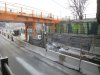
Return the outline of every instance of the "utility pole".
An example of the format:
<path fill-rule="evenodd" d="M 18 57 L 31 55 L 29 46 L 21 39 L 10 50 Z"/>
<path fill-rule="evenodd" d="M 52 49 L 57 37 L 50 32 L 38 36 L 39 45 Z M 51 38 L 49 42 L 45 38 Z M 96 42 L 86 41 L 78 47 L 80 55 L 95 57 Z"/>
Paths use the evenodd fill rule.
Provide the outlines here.
<path fill-rule="evenodd" d="M 81 70 L 81 66 L 82 56 L 83 58 L 82 54 L 82 50 L 83 46 L 82 47 L 82 42 L 81 42 L 80 43 L 80 58 L 79 67 L 79 71 Z M 81 40 L 81 38 L 80 36 L 80 42 Z"/>
<path fill-rule="evenodd" d="M 100 25 L 100 0 L 97 0 L 97 21 Z"/>

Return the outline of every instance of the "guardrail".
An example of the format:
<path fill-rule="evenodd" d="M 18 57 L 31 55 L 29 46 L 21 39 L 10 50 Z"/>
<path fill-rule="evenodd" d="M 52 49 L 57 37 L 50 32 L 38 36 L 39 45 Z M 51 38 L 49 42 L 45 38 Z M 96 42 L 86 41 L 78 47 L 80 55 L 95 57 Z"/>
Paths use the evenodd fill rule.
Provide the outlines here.
<path fill-rule="evenodd" d="M 39 9 L 28 6 L 23 5 L 15 3 L 11 3 L 2 1 L 0 1 L 0 11 L 7 13 L 5 12 L 7 12 L 19 14 L 33 17 L 38 17 L 45 18 L 54 19 L 52 18 L 58 19 L 58 16 L 54 16 L 53 14 L 46 11 L 43 11 Z"/>
<path fill-rule="evenodd" d="M 14 75 L 11 70 L 8 64 L 8 57 L 4 57 L 6 58 L 1 58 L 1 71 L 2 75 Z"/>

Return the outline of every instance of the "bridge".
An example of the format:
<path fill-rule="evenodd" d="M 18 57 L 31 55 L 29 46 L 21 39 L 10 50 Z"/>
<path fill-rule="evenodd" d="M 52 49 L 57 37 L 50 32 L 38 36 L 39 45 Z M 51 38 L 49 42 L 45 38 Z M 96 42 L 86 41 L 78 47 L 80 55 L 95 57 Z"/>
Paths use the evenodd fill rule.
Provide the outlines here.
<path fill-rule="evenodd" d="M 52 25 L 52 31 L 55 32 L 55 25 L 60 22 L 60 18 L 59 20 L 58 17 L 56 18 L 51 14 L 44 13 L 40 11 L 38 11 L 38 15 L 35 11 L 34 8 L 25 6 L 23 5 L 17 4 L 13 4 L 5 2 L 0 1 L 0 21 L 5 21 L 9 22 L 7 21 L 12 22 L 12 21 L 15 22 L 24 22 L 25 24 L 25 37 L 27 41 L 27 37 L 28 33 L 27 30 L 30 26 L 32 28 L 33 32 L 33 36 L 35 37 L 37 35 L 36 30 L 36 23 L 41 23 L 47 25 Z"/>

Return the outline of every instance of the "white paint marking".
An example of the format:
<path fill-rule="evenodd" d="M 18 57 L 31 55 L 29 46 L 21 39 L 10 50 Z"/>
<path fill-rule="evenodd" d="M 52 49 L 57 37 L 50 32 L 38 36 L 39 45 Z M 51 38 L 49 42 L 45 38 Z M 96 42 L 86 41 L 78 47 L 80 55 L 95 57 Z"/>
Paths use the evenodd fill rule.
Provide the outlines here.
<path fill-rule="evenodd" d="M 38 71 L 33 67 L 22 59 L 18 57 L 16 57 L 16 60 L 28 71 L 33 75 L 44 75 Z"/>

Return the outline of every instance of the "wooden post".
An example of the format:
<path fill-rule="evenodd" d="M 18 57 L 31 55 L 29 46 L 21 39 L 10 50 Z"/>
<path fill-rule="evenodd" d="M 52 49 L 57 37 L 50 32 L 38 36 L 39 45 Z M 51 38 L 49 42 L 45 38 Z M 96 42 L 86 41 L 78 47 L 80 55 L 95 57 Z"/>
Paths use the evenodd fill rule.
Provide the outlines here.
<path fill-rule="evenodd" d="M 81 64 L 83 56 L 82 51 L 83 53 L 82 48 L 83 50 L 83 44 L 80 42 L 80 56 L 79 68 L 79 73 L 81 70 Z M 81 38 L 80 36 L 80 40 L 81 41 L 83 41 L 81 39 Z"/>

